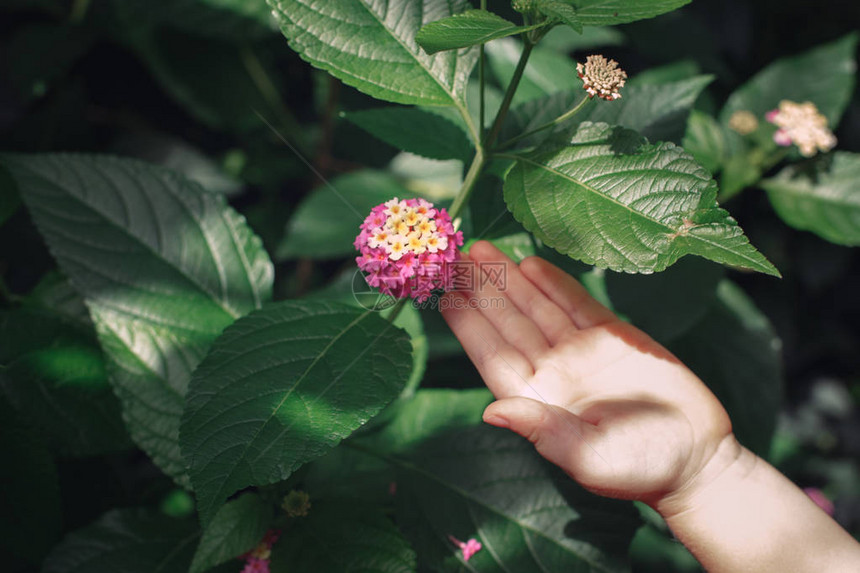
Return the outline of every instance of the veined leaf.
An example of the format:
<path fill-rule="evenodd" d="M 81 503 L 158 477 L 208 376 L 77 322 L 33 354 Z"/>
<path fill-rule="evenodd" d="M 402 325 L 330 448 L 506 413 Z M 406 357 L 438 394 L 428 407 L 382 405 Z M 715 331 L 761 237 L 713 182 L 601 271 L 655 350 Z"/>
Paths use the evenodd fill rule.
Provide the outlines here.
<path fill-rule="evenodd" d="M 783 388 L 781 350 L 782 344 L 767 318 L 741 289 L 725 279 L 718 285 L 716 302 L 695 326 L 669 344 L 669 349 L 704 381 L 725 407 L 732 421 L 733 428 L 740 442 L 761 456 L 767 456 L 780 409 Z"/>
<path fill-rule="evenodd" d="M 776 108 L 782 99 L 798 102 L 812 101 L 828 119 L 830 127 L 835 129 L 854 90 L 856 67 L 855 54 L 858 38 L 858 33 L 852 33 L 834 42 L 820 46 L 802 54 L 778 60 L 763 69 L 730 96 L 720 115 L 721 122 L 727 126 L 733 113 L 743 110 L 750 111 L 763 121 L 766 112 Z"/>
<path fill-rule="evenodd" d="M 410 573 L 416 571 L 416 555 L 395 525 L 376 507 L 349 500 L 339 503 L 332 501 L 314 503 L 308 516 L 302 519 L 300 527 L 296 527 L 276 543 L 272 553 L 271 564 L 271 573 L 292 573 L 298 571 L 320 573 L 357 573 L 361 572 Z"/>
<path fill-rule="evenodd" d="M 832 158 L 832 163 L 821 169 L 811 173 L 805 172 L 799 167 L 791 166 L 785 168 L 776 176 L 761 182 L 761 186 L 767 191 L 770 201 L 777 213 L 787 224 L 798 229 L 811 231 L 831 242 L 852 246 L 860 246 L 860 162 L 860 155 L 846 152 L 836 152 Z"/>
<path fill-rule="evenodd" d="M 621 24 L 654 17 L 674 10 L 687 4 L 692 0 L 560 0 L 575 7 L 577 19 L 584 26 L 597 26 Z"/>
<path fill-rule="evenodd" d="M 386 107 L 345 113 L 345 118 L 381 140 L 399 149 L 428 158 L 441 160 L 452 159 L 467 161 L 473 152 L 473 148 L 465 131 L 459 126 L 443 116 L 420 108 L 408 107 Z"/>
<path fill-rule="evenodd" d="M 194 545 L 199 537 L 199 532 L 193 520 L 171 518 L 153 511 L 138 509 L 111 510 L 93 524 L 69 534 L 48 556 L 42 569 L 42 573 L 103 573 L 109 571 L 128 573 L 187 573 L 194 550 Z"/>
<path fill-rule="evenodd" d="M 716 205 L 716 185 L 709 173 L 680 148 L 670 143 L 649 144 L 633 131 L 601 124 L 582 123 L 568 140 L 551 142 L 519 159 L 506 177 L 504 192 L 509 209 L 524 226 L 551 247 L 578 260 L 617 271 L 650 273 L 663 270 L 685 255 L 694 254 L 722 263 L 774 275 L 779 273 L 749 242 L 734 219 Z"/>
<path fill-rule="evenodd" d="M 637 131 L 650 140 L 672 141 L 677 142 L 683 137 L 688 114 L 705 87 L 713 81 L 713 76 L 703 75 L 683 80 L 652 85 L 630 85 L 622 89 L 623 98 L 611 102 L 595 98 L 568 123 L 561 124 L 554 129 L 558 132 L 566 130 L 584 121 L 601 122 L 617 125 Z M 580 85 L 577 89 L 558 93 L 523 104 L 512 110 L 503 133 L 503 140 L 542 126 L 574 107 L 587 95 Z M 522 140 L 525 145 L 535 144 L 548 136 L 549 130 Z"/>
<path fill-rule="evenodd" d="M 310 63 L 327 71 L 344 82 L 378 99 L 407 104 L 456 105 L 461 108 L 466 85 L 477 58 L 477 48 L 430 55 L 422 50 L 416 40 L 417 31 L 427 23 L 464 11 L 468 6 L 466 0 L 439 2 L 435 0 L 279 0 L 269 0 L 291 47 Z"/>
<path fill-rule="evenodd" d="M 497 39 L 532 30 L 541 26 L 519 26 L 491 12 L 484 10 L 467 10 L 467 11 L 427 24 L 419 30 L 416 36 L 416 41 L 429 55 L 441 51 L 463 48 L 481 44 Z"/>
<path fill-rule="evenodd" d="M 64 273 L 86 300 L 107 360 L 111 383 L 122 404 L 125 423 L 133 440 L 167 473 L 187 485 L 186 467 L 179 450 L 179 424 L 190 374 L 224 327 L 270 298 L 273 268 L 260 242 L 223 199 L 171 172 L 136 161 L 103 156 L 55 154 L 49 155 L 3 155 L 0 159 L 13 175 L 22 198 Z"/>
<path fill-rule="evenodd" d="M 227 496 L 246 486 L 271 484 L 284 479 L 304 463 L 324 454 L 372 417 L 399 394 L 412 369 L 411 344 L 408 335 L 375 313 L 336 303 L 305 300 L 274 304 L 239 320 L 225 331 L 193 376 L 182 421 L 181 441 L 198 501 L 202 522 L 208 524 Z"/>
<path fill-rule="evenodd" d="M 542 459 L 527 441 L 507 431 L 484 427 L 475 427 L 445 434 L 427 441 L 413 452 L 407 463 L 399 464 L 397 498 L 398 516 L 424 565 L 431 570 L 448 570 L 463 566 L 462 554 L 447 536 L 464 541 L 476 538 L 484 547 L 468 561 L 468 570 L 478 572 L 529 571 L 542 572 L 583 571 L 626 571 L 627 548 L 640 521 L 632 504 L 600 497 L 586 492 L 557 468 Z"/>
<path fill-rule="evenodd" d="M 257 493 L 249 492 L 223 505 L 204 532 L 189 569 L 189 573 L 201 573 L 250 551 L 260 542 L 267 530 L 273 517 L 272 504 L 265 501 Z"/>

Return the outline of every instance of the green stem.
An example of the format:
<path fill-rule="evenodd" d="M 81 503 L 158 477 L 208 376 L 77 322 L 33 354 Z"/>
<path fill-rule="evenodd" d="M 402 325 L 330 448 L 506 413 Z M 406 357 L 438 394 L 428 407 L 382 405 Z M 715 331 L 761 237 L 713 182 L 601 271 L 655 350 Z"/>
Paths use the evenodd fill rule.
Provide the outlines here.
<path fill-rule="evenodd" d="M 483 149 L 479 147 L 471 164 L 458 194 L 451 206 L 449 212 L 452 220 L 457 218 L 466 204 L 485 164 L 485 159 Z"/>
<path fill-rule="evenodd" d="M 567 121 L 573 117 L 592 99 L 586 95 L 579 103 L 570 110 L 559 116 L 553 120 L 542 125 L 534 129 L 530 130 L 508 140 L 500 145 L 497 149 L 506 149 L 519 141 L 542 131 L 556 126 Z"/>
<path fill-rule="evenodd" d="M 298 122 L 283 103 L 277 88 L 256 54 L 249 46 L 243 46 L 240 50 L 241 58 L 245 68 L 261 95 L 277 118 L 281 126 L 289 135 L 300 151 L 304 153 L 308 151 L 301 135 L 302 131 Z"/>
<path fill-rule="evenodd" d="M 526 37 L 520 58 L 510 83 L 507 89 L 491 130 L 484 144 L 484 148 L 490 148 L 501 130 L 502 126 L 526 67 L 530 55 L 534 45 Z"/>
<path fill-rule="evenodd" d="M 482 42 L 479 49 L 479 135 L 480 141 L 483 141 L 485 126 L 485 46 Z M 487 10 L 487 0 L 480 0 L 480 10 Z"/>

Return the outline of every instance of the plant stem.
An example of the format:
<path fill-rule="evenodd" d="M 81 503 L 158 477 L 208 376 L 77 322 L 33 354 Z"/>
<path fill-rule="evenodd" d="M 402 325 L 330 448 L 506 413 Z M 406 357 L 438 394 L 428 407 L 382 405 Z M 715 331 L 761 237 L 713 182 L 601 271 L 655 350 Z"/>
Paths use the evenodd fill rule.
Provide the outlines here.
<path fill-rule="evenodd" d="M 451 206 L 449 212 L 452 220 L 457 218 L 467 202 L 485 164 L 485 158 L 483 149 L 478 147 L 475 155 L 464 180 L 459 192 Z"/>
<path fill-rule="evenodd" d="M 490 148 L 499 134 L 505 118 L 528 62 L 529 57 L 534 45 L 525 37 L 523 49 L 518 63 L 507 89 L 491 130 L 485 142 L 484 147 Z"/>
<path fill-rule="evenodd" d="M 579 103 L 570 110 L 559 116 L 553 120 L 542 125 L 536 128 L 521 134 L 508 140 L 500 145 L 498 149 L 505 149 L 517 142 L 523 139 L 542 131 L 553 127 L 567 121 L 577 114 L 591 99 L 587 94 Z"/>
<path fill-rule="evenodd" d="M 481 43 L 479 49 L 479 135 L 480 141 L 483 141 L 485 128 L 485 44 Z M 487 6 L 487 0 L 480 0 L 480 10 L 486 10 Z"/>

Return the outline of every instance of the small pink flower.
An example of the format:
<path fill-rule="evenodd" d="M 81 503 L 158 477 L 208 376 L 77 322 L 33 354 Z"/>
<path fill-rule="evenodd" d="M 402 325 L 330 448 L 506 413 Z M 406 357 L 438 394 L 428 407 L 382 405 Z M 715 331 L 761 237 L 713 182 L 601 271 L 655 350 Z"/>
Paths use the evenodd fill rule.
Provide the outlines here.
<path fill-rule="evenodd" d="M 817 505 L 829 515 L 833 516 L 835 508 L 833 502 L 825 496 L 821 490 L 817 488 L 808 487 L 803 490 L 811 499 Z"/>
<path fill-rule="evenodd" d="M 402 200 L 395 198 L 375 207 L 362 224 L 353 245 L 361 254 L 355 259 L 359 267 L 365 274 L 365 279 L 370 286 L 377 288 L 383 293 L 399 298 L 409 297 L 422 301 L 430 296 L 433 290 L 444 289 L 446 264 L 459 259 L 459 247 L 463 245 L 463 233 L 455 231 L 451 218 L 445 209 L 438 209 L 431 203 L 423 199 L 412 199 Z"/>
<path fill-rule="evenodd" d="M 278 539 L 280 535 L 280 530 L 273 530 L 269 529 L 266 533 L 258 545 L 250 551 L 240 556 L 246 563 L 241 573 L 270 573 L 270 566 L 271 549 L 273 545 Z"/>
<path fill-rule="evenodd" d="M 468 561 L 473 555 L 482 549 L 482 544 L 474 538 L 471 538 L 465 542 L 460 541 L 454 537 L 449 535 L 449 539 L 462 551 L 464 561 Z"/>

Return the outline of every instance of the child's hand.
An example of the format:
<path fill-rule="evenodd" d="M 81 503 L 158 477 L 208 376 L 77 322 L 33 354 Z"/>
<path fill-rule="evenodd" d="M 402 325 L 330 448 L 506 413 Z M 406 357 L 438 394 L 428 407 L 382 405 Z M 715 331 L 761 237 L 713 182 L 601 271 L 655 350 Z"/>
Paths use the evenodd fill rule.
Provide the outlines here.
<path fill-rule="evenodd" d="M 569 275 L 539 258 L 529 258 L 517 266 L 488 242 L 477 242 L 469 253 L 474 262 L 506 262 L 508 280 L 503 293 L 489 285 L 470 293 L 448 293 L 443 315 L 498 400 L 485 410 L 484 421 L 509 428 L 532 441 L 539 452 L 587 488 L 602 495 L 643 500 L 661 513 L 675 534 L 708 570 L 714 573 L 745 572 L 860 572 L 860 545 L 782 474 L 736 442 L 725 410 L 703 383 L 671 354 L 641 331 L 623 322 L 594 299 Z"/>
<path fill-rule="evenodd" d="M 580 284 L 558 268 L 537 257 L 528 258 L 518 266 L 488 242 L 475 243 L 469 254 L 475 262 L 506 262 L 507 282 L 504 292 L 489 285 L 470 293 L 451 293 L 443 315 L 498 401 L 487 408 L 483 419 L 493 425 L 507 427 L 532 441 L 540 453 L 590 490 L 613 497 L 639 499 L 654 504 L 673 492 L 679 491 L 707 465 L 719 448 L 740 450 L 731 433 L 731 425 L 723 407 L 701 381 L 665 349 L 642 332 L 618 318 L 588 294 Z"/>

